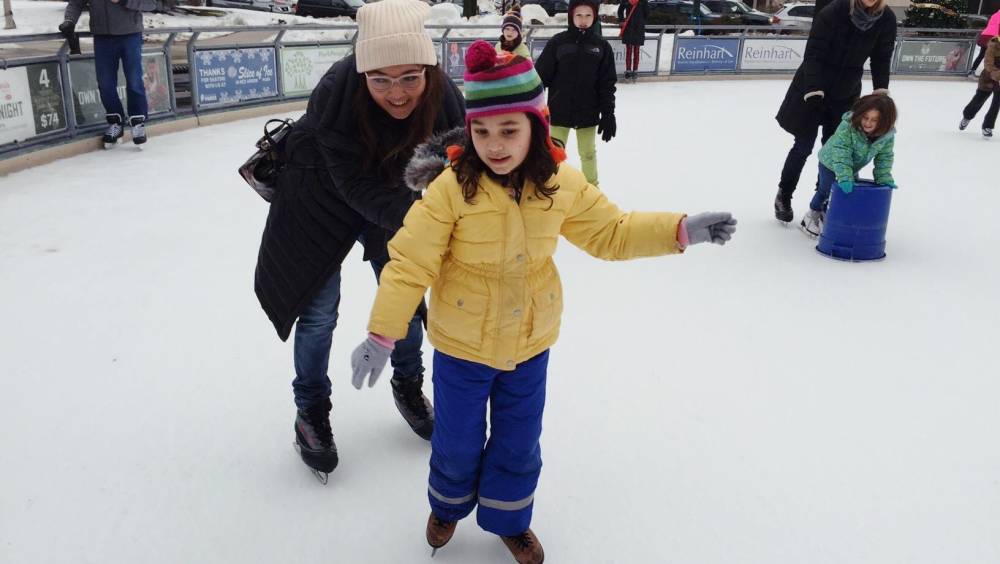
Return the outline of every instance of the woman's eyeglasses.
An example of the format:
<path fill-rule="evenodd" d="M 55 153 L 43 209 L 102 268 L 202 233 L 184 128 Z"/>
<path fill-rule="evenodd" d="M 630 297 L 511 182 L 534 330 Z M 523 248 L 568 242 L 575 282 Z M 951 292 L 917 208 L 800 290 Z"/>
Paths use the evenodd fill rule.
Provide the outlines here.
<path fill-rule="evenodd" d="M 369 86 L 373 91 L 380 92 L 384 92 L 390 90 L 393 86 L 398 84 L 405 90 L 410 91 L 418 89 L 423 83 L 426 67 L 418 72 L 409 73 L 402 75 L 397 78 L 391 78 L 385 75 L 365 73 L 366 78 Z"/>

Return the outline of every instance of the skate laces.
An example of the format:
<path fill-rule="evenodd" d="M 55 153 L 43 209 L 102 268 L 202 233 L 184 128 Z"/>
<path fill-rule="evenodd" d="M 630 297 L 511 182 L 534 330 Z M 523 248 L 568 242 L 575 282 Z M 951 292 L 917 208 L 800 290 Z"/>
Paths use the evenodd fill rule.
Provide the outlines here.
<path fill-rule="evenodd" d="M 504 538 L 508 539 L 514 543 L 521 549 L 525 549 L 530 548 L 534 541 L 527 531 L 526 531 L 518 535 L 512 536 L 507 536 Z"/>
<path fill-rule="evenodd" d="M 108 135 L 115 137 L 121 136 L 123 132 L 123 127 L 119 124 L 109 124 L 107 132 Z"/>
<path fill-rule="evenodd" d="M 433 526 L 437 528 L 446 530 L 451 527 L 454 522 L 452 521 L 448 521 L 441 519 L 435 515 L 434 515 L 432 520 Z"/>
<path fill-rule="evenodd" d="M 422 394 L 422 376 L 412 379 L 396 379 L 398 383 L 397 388 L 402 398 L 404 404 L 412 411 L 422 418 L 426 418 L 429 414 L 427 407 Z"/>
<path fill-rule="evenodd" d="M 330 406 L 323 403 L 308 408 L 304 413 L 306 421 L 315 431 L 318 439 L 323 446 L 332 446 L 332 431 L 329 419 Z"/>

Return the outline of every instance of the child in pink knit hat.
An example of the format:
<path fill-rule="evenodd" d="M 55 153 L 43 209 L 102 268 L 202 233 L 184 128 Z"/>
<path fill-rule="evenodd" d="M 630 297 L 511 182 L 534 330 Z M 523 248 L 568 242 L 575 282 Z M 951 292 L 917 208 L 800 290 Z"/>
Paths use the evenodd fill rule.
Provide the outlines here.
<path fill-rule="evenodd" d="M 553 258 L 560 235 L 597 258 L 616 260 L 680 253 L 689 245 L 705 242 L 726 243 L 735 230 L 735 220 L 727 213 L 684 214 L 665 212 L 623 212 L 577 170 L 560 161 L 564 154 L 552 145 L 541 81 L 528 58 L 497 53 L 486 41 L 476 41 L 466 53 L 467 136 L 462 145 L 449 149 L 449 162 L 407 214 L 403 227 L 389 244 L 391 260 L 384 270 L 370 318 L 368 338 L 352 354 L 354 376 L 378 378 L 396 339 L 405 336 L 409 315 L 431 287 L 427 335 L 434 346 L 434 427 L 428 491 L 431 510 L 426 529 L 427 542 L 436 550 L 450 541 L 459 521 L 476 510 L 479 527 L 500 537 L 518 563 L 542 563 L 545 553 L 530 524 L 541 465 L 540 443 L 549 351 L 559 336 L 563 299 L 562 285 Z"/>

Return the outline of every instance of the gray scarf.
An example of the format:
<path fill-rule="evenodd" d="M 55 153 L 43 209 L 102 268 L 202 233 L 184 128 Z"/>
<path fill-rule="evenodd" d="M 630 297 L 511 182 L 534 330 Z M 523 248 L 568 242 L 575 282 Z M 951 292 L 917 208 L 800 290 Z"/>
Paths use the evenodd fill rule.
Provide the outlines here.
<path fill-rule="evenodd" d="M 851 15 L 851 20 L 853 24 L 859 31 L 864 32 L 868 31 L 881 17 L 884 13 L 880 11 L 876 14 L 870 14 L 859 1 L 852 4 Z"/>

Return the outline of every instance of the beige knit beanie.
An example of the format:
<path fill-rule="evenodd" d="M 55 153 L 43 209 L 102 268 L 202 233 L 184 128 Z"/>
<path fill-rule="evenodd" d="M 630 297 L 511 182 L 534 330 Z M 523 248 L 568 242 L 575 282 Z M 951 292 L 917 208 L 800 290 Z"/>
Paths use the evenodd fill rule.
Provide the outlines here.
<path fill-rule="evenodd" d="M 355 48 L 357 72 L 362 73 L 390 66 L 415 64 L 432 66 L 438 63 L 437 55 L 432 40 L 424 28 L 424 23 L 430 11 L 428 4 L 420 0 L 381 0 L 365 5 L 358 10 L 356 17 L 359 30 Z"/>

